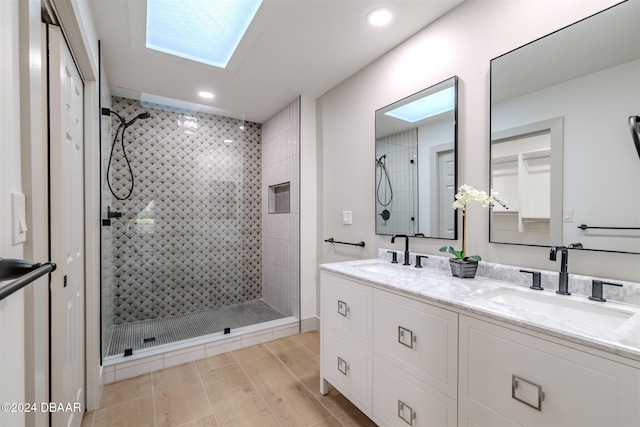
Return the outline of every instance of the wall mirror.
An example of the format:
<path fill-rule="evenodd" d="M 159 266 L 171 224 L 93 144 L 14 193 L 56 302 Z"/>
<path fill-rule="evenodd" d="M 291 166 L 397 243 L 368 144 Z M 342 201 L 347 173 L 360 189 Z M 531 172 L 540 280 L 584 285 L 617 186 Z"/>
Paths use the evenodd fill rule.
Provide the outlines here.
<path fill-rule="evenodd" d="M 375 194 L 376 234 L 391 235 L 396 234 L 445 239 L 457 239 L 457 228 L 455 212 L 452 208 L 457 181 L 457 78 L 455 76 L 376 111 L 375 118 L 375 155 L 376 169 Z"/>
<path fill-rule="evenodd" d="M 635 147 L 633 118 L 640 114 L 640 1 L 626 1 L 492 60 L 491 65 L 491 187 L 506 197 L 510 210 L 493 208 L 490 215 L 490 242 L 544 246 L 582 243 L 585 249 L 640 254 L 640 153 Z"/>

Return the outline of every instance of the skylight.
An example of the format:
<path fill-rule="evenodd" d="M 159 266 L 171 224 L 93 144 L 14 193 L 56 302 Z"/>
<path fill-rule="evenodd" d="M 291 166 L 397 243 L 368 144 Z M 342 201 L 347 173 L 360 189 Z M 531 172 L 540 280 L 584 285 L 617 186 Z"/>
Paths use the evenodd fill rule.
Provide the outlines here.
<path fill-rule="evenodd" d="M 181 1 L 169 0 L 147 0 L 147 20 L 146 47 L 155 50 L 221 68 L 226 67 L 259 8 L 263 0 L 185 0 Z"/>
<path fill-rule="evenodd" d="M 455 101 L 455 87 L 450 87 L 392 110 L 383 114 L 411 123 L 414 123 L 421 120 L 453 110 Z"/>

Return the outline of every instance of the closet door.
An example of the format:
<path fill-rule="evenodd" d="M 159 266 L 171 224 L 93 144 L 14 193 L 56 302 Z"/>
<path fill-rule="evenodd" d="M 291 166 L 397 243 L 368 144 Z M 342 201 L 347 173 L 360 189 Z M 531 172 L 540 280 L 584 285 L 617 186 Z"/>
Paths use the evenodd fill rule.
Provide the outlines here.
<path fill-rule="evenodd" d="M 84 251 L 83 150 L 83 84 L 65 41 L 57 27 L 49 26 L 49 73 L 50 177 L 51 259 L 59 266 L 51 276 L 51 329 L 50 333 L 51 353 L 51 401 L 59 405 L 51 410 L 52 426 L 80 426 L 84 410 L 84 386 L 85 370 L 84 347 L 84 292 L 85 288 L 84 269 Z"/>

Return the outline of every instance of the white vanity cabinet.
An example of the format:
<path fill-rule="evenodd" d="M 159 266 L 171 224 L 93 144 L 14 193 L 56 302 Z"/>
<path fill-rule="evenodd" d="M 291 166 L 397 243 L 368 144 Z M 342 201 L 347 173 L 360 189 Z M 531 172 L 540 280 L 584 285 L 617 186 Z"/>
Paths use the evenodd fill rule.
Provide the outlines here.
<path fill-rule="evenodd" d="M 408 425 L 417 427 L 432 426 L 436 427 L 445 426 L 453 427 L 457 425 L 457 405 L 455 400 L 432 386 L 419 380 L 415 377 L 382 357 L 374 353 L 373 376 L 373 421 L 380 426 L 392 426 L 396 427 Z"/>
<path fill-rule="evenodd" d="M 459 426 L 515 425 L 528 426 L 610 426 L 640 426 L 640 368 L 600 357 L 583 351 L 460 314 L 459 347 Z"/>
<path fill-rule="evenodd" d="M 362 411 L 368 416 L 372 417 L 372 288 L 345 278 L 321 272 L 321 309 L 322 316 L 321 337 L 321 393 L 325 394 L 329 391 L 325 380 L 329 382 Z"/>
<path fill-rule="evenodd" d="M 322 270 L 321 275 L 321 393 L 326 394 L 329 382 L 380 426 L 431 426 L 488 427 L 501 426 L 558 427 L 640 427 L 640 362 L 516 326 L 461 309 L 445 309 L 442 304 L 433 304 L 408 295 Z"/>
<path fill-rule="evenodd" d="M 380 426 L 394 426 L 398 425 L 452 427 L 457 425 L 457 314 L 416 300 L 379 289 L 323 271 L 321 275 L 322 296 L 321 357 L 321 393 L 328 392 L 326 381 L 330 383 Z"/>
<path fill-rule="evenodd" d="M 373 419 L 379 426 L 395 426 L 407 424 L 414 426 L 457 426 L 457 345 L 458 317 L 456 313 L 380 289 L 373 289 L 373 351 L 374 355 L 373 384 Z"/>
<path fill-rule="evenodd" d="M 401 368 L 412 376 L 438 389 L 452 398 L 457 399 L 458 314 L 454 312 L 382 290 L 374 289 L 373 296 L 374 305 L 373 336 L 374 353 Z"/>

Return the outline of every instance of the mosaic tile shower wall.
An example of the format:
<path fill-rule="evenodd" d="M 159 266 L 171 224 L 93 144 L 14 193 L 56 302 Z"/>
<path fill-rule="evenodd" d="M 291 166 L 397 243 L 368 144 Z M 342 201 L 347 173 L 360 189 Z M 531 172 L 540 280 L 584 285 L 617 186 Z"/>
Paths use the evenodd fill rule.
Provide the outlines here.
<path fill-rule="evenodd" d="M 111 196 L 110 209 L 123 215 L 111 221 L 112 247 L 113 288 L 104 293 L 112 298 L 113 324 L 172 316 L 224 306 L 262 297 L 261 242 L 261 124 L 247 122 L 243 132 L 241 120 L 202 113 L 188 114 L 183 112 L 141 107 L 138 101 L 113 96 L 111 108 L 127 121 L 144 111 L 151 112 L 151 119 L 138 121 L 126 130 L 124 144 L 127 160 L 122 154 L 122 149 L 117 143 L 110 169 L 111 184 L 116 194 L 123 198 L 132 184 L 126 161 L 130 162 L 134 178 L 134 189 L 130 199 L 121 201 Z M 112 133 L 120 122 L 114 118 Z M 111 195 L 106 187 L 102 192 Z"/>

